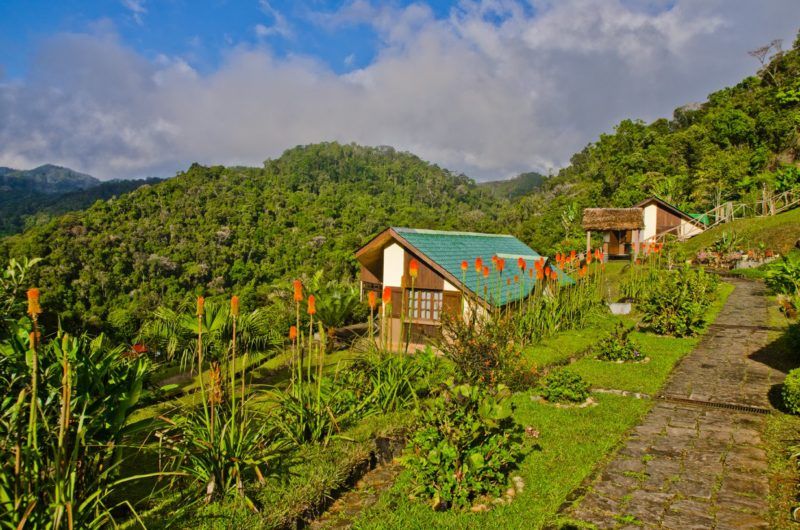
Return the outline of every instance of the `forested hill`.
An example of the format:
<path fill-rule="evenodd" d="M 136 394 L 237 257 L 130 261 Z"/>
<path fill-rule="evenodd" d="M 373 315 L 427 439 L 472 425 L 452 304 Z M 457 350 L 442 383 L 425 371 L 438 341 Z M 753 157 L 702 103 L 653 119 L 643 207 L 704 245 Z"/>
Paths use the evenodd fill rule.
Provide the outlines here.
<path fill-rule="evenodd" d="M 481 182 L 479 186 L 487 188 L 494 193 L 497 197 L 511 199 L 519 198 L 534 191 L 542 185 L 547 177 L 537 172 L 526 172 L 518 175 L 510 179 L 485 182 Z"/>
<path fill-rule="evenodd" d="M 752 53 L 765 59 L 765 65 L 756 75 L 747 78 L 735 86 L 712 93 L 705 103 L 677 108 L 672 119 L 660 119 L 650 124 L 626 119 L 617 126 L 614 133 L 601 135 L 598 140 L 573 156 L 571 164 L 556 176 L 547 180 L 540 190 L 521 199 L 514 213 L 519 234 L 536 248 L 549 248 L 566 239 L 580 240 L 580 210 L 586 206 L 629 206 L 652 194 L 657 194 L 690 211 L 706 211 L 720 200 L 756 200 L 763 188 L 782 190 L 800 183 L 800 171 L 796 168 L 800 157 L 800 37 L 790 50 L 782 51 L 774 46 Z M 553 230 L 554 224 L 563 228 L 558 231 Z M 754 57 L 754 70 L 758 63 Z"/>
<path fill-rule="evenodd" d="M 30 170 L 19 170 L 0 166 L 0 188 L 4 191 L 19 191 L 36 192 L 48 194 L 55 193 L 64 193 L 92 187 L 101 184 L 99 180 L 89 175 L 66 168 L 50 164 L 46 164 Z"/>
<path fill-rule="evenodd" d="M 114 322 L 142 316 L 161 302 L 173 304 L 191 292 L 209 295 L 236 291 L 246 304 L 264 303 L 271 283 L 324 269 L 329 276 L 353 275 L 355 268 L 353 252 L 379 230 L 391 225 L 472 230 L 496 230 L 497 200 L 487 191 L 480 189 L 469 179 L 390 148 L 371 148 L 332 143 L 293 148 L 261 168 L 192 166 L 184 173 L 155 185 L 145 186 L 111 201 L 99 202 L 83 212 L 71 213 L 2 241 L 0 255 L 44 257 L 33 279 L 42 289 L 45 305 L 60 312 L 68 324 L 98 327 L 111 315 Z"/>

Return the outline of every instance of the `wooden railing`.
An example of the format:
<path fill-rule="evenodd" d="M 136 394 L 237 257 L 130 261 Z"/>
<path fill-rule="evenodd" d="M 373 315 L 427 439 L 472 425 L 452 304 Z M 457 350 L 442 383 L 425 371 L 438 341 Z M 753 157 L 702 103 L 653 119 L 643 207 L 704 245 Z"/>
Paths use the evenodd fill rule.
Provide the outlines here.
<path fill-rule="evenodd" d="M 705 224 L 698 220 L 693 220 L 692 224 L 704 230 L 739 219 L 747 218 L 772 216 L 800 206 L 800 187 L 780 193 L 765 194 L 761 200 L 749 203 L 736 203 L 729 201 L 719 205 L 702 214 L 701 218 L 709 218 L 709 223 Z M 676 234 L 679 240 L 685 240 L 697 234 L 686 235 L 679 232 L 683 225 L 679 224 L 654 236 L 650 240 L 662 241 L 669 235 Z"/>

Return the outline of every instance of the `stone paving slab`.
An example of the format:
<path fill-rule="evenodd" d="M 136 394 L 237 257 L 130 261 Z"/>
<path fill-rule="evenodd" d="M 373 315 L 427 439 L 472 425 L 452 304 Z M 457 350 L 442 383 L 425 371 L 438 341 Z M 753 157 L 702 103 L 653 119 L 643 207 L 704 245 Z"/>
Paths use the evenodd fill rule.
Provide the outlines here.
<path fill-rule="evenodd" d="M 598 528 L 619 529 L 634 523 L 638 528 L 689 529 L 766 528 L 768 481 L 766 474 L 767 460 L 761 437 L 766 417 L 762 415 L 680 402 L 659 400 L 640 425 L 633 429 L 625 445 L 592 483 L 585 497 L 567 513 L 571 517 L 595 524 Z M 767 307 L 762 285 L 732 279 L 735 288 L 717 320 L 692 353 L 679 364 L 666 386 L 664 396 L 668 398 L 689 399 L 770 409 L 769 393 L 772 386 L 783 381 L 784 373 L 760 362 L 757 353 L 768 344 Z"/>

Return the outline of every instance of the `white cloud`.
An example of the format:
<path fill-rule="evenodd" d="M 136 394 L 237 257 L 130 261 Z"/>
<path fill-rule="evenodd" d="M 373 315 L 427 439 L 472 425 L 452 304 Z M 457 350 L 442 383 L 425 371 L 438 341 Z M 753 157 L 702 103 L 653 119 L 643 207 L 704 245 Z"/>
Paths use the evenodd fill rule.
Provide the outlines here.
<path fill-rule="evenodd" d="M 272 20 L 272 24 L 268 26 L 263 24 L 257 24 L 255 28 L 256 34 L 260 37 L 264 37 L 272 35 L 277 35 L 288 38 L 293 36 L 292 29 L 285 16 L 279 11 L 271 6 L 269 0 L 259 0 L 259 6 L 262 12 Z"/>
<path fill-rule="evenodd" d="M 143 16 L 147 13 L 146 0 L 121 0 L 122 5 L 131 12 L 132 19 L 139 25 L 143 25 Z"/>
<path fill-rule="evenodd" d="M 26 81 L 0 85 L 0 165 L 24 167 L 46 162 L 59 163 L 103 177 L 167 175 L 193 162 L 257 164 L 293 145 L 330 140 L 378 145 L 386 143 L 480 179 L 502 177 L 530 169 L 545 171 L 565 165 L 572 154 L 625 117 L 652 120 L 754 72 L 758 64 L 745 52 L 780 36 L 790 42 L 796 30 L 795 0 L 778 0 L 756 4 L 748 0 L 680 0 L 665 7 L 652 1 L 592 0 L 535 1 L 530 7 L 506 0 L 464 1 L 444 19 L 436 19 L 428 6 L 393 7 L 356 0 L 336 12 L 314 17 L 323 30 L 350 24 L 372 24 L 383 44 L 371 65 L 340 75 L 315 59 L 293 55 L 279 60 L 265 47 L 231 49 L 222 68 L 202 75 L 184 60 L 162 56 L 150 61 L 129 50 L 108 32 L 97 35 L 60 35 L 44 43 Z M 256 33 L 291 35 L 291 29 L 265 1 L 261 9 L 271 17 Z M 273 29 L 282 24 L 287 34 Z"/>

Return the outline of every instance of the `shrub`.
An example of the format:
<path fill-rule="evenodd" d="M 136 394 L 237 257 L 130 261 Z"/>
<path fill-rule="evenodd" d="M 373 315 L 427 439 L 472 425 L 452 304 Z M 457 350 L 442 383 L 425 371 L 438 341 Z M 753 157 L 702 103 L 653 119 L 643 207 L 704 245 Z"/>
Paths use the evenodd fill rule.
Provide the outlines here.
<path fill-rule="evenodd" d="M 559 403 L 583 403 L 589 396 L 589 385 L 581 376 L 567 369 L 560 369 L 549 373 L 542 381 L 540 392 L 543 398 L 550 402 Z"/>
<path fill-rule="evenodd" d="M 482 386 L 464 384 L 455 386 L 449 385 L 420 415 L 421 427 L 409 442 L 403 462 L 411 474 L 415 488 L 413 494 L 430 500 L 433 507 L 437 509 L 468 507 L 479 495 L 498 496 L 502 491 L 508 472 L 523 455 L 523 428 L 512 419 L 513 406 L 510 400 L 510 390 L 502 384 L 491 392 Z"/>
<path fill-rule="evenodd" d="M 693 270 L 686 266 L 676 270 L 662 270 L 655 281 L 649 285 L 641 301 L 642 323 L 657 334 L 681 337 L 696 334 L 705 323 L 706 310 L 714 298 L 718 281 L 715 276 L 707 274 L 703 269 Z"/>
<path fill-rule="evenodd" d="M 770 265 L 767 270 L 765 281 L 770 290 L 777 294 L 782 294 L 792 296 L 800 294 L 800 254 L 795 253 L 785 256 L 779 261 Z"/>
<path fill-rule="evenodd" d="M 784 404 L 787 410 L 794 414 L 800 414 L 800 368 L 790 370 L 786 377 L 783 384 L 782 395 Z"/>
<path fill-rule="evenodd" d="M 629 336 L 633 329 L 627 327 L 620 322 L 610 334 L 599 341 L 594 349 L 598 359 L 609 361 L 638 361 L 643 359 L 643 356 Z"/>
<path fill-rule="evenodd" d="M 515 325 L 512 312 L 504 312 L 498 315 L 488 316 L 480 320 L 476 317 L 465 319 L 445 313 L 442 319 L 442 331 L 443 339 L 438 346 L 445 357 L 454 363 L 456 379 L 460 382 L 494 385 L 501 383 L 516 389 L 527 384 L 526 373 L 530 373 L 530 369 L 522 360 L 519 344 L 515 340 Z"/>

